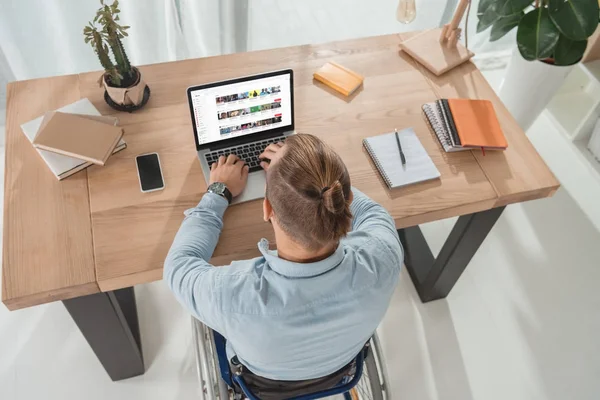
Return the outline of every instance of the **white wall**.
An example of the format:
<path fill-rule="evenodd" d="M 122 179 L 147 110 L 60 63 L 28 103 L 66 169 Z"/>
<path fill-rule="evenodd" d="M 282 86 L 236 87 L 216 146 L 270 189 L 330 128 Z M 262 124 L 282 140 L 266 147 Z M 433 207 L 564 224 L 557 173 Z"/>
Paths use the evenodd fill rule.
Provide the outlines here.
<path fill-rule="evenodd" d="M 161 62 L 192 57 L 200 57 L 242 50 L 231 43 L 247 35 L 248 50 L 253 50 L 309 43 L 321 43 L 329 41 L 439 27 L 447 1 L 443 0 L 417 0 L 417 17 L 411 24 L 405 25 L 398 22 L 395 17 L 398 0 L 379 0 L 367 1 L 329 0 L 280 1 L 276 0 L 223 0 L 219 1 L 173 0 L 123 0 L 120 5 L 122 24 L 131 25 L 130 36 L 124 42 L 133 63 L 142 64 Z M 99 3 L 92 0 L 1 0 L 0 5 L 0 51 L 6 58 L 10 76 L 0 67 L 0 75 L 4 75 L 4 80 L 25 79 L 95 70 L 100 67 L 91 47 L 83 42 L 82 29 L 94 16 Z M 495 43 L 487 43 L 487 35 L 475 35 L 477 0 L 474 0 L 469 23 L 470 46 L 477 51 L 498 51 L 514 45 L 514 37 Z M 247 8 L 248 21 L 244 22 Z"/>
<path fill-rule="evenodd" d="M 330 41 L 427 29 L 438 27 L 442 20 L 446 4 L 451 3 L 457 4 L 457 1 L 437 0 L 416 0 L 416 19 L 409 24 L 402 24 L 396 20 L 396 11 L 399 0 L 374 0 L 370 1 L 324 0 L 284 1 L 275 0 L 251 0 L 250 5 L 250 27 L 249 31 L 250 49 L 253 50 L 311 43 L 322 43 Z M 476 34 L 477 19 L 476 14 L 479 0 L 473 0 L 468 27 L 470 48 L 477 52 L 493 52 L 505 50 L 514 46 L 515 31 L 499 41 L 492 43 L 487 42 L 488 33 Z"/>

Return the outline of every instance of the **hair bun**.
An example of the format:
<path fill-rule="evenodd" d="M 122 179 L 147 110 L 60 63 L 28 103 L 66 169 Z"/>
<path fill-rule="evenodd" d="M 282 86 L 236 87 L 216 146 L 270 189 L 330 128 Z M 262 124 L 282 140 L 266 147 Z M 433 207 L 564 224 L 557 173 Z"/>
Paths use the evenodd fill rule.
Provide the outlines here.
<path fill-rule="evenodd" d="M 346 207 L 346 200 L 343 193 L 343 186 L 337 179 L 334 183 L 329 186 L 322 189 L 321 196 L 321 200 L 323 205 L 327 211 L 333 214 L 339 214 L 343 213 Z"/>

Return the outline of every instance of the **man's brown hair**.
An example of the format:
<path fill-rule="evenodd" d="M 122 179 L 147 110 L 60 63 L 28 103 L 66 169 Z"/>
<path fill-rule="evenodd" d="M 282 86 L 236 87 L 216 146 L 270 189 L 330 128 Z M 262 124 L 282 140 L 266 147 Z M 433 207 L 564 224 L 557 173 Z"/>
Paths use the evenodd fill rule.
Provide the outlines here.
<path fill-rule="evenodd" d="M 295 134 L 286 139 L 282 157 L 268 169 L 266 195 L 275 213 L 279 225 L 293 240 L 309 249 L 319 249 L 345 236 L 350 231 L 352 216 L 350 210 L 351 186 L 350 177 L 346 167 L 337 153 L 326 144 L 316 137 L 308 134 Z"/>

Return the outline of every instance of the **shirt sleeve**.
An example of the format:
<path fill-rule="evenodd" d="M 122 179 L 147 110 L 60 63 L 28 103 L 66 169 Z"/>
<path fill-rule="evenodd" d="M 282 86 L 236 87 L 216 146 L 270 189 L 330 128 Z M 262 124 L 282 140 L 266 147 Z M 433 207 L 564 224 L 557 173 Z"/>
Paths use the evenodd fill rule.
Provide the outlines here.
<path fill-rule="evenodd" d="M 227 200 L 220 196 L 212 193 L 206 193 L 196 207 L 185 212 L 185 217 L 170 249 L 164 264 L 163 278 L 179 302 L 183 305 L 197 318 L 211 328 L 225 335 L 221 309 L 221 279 L 218 268 L 213 267 L 209 262 L 216 246 L 223 226 L 223 216 L 228 205 Z"/>
<path fill-rule="evenodd" d="M 399 268 L 403 262 L 403 251 L 395 225 L 395 222 L 388 212 L 379 204 L 374 201 L 357 189 L 353 187 L 352 189 L 354 197 L 350 207 L 353 216 L 352 227 L 352 232 L 363 232 L 383 242 L 397 258 Z"/>

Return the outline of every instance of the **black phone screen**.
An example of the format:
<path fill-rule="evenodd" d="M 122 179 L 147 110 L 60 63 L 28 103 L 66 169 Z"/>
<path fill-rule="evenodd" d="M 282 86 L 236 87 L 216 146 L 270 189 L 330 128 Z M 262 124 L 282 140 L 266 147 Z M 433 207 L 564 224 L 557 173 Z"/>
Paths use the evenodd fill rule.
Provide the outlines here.
<path fill-rule="evenodd" d="M 164 184 L 158 156 L 155 152 L 154 154 L 141 155 L 136 158 L 137 167 L 142 191 L 150 191 L 163 188 Z"/>

